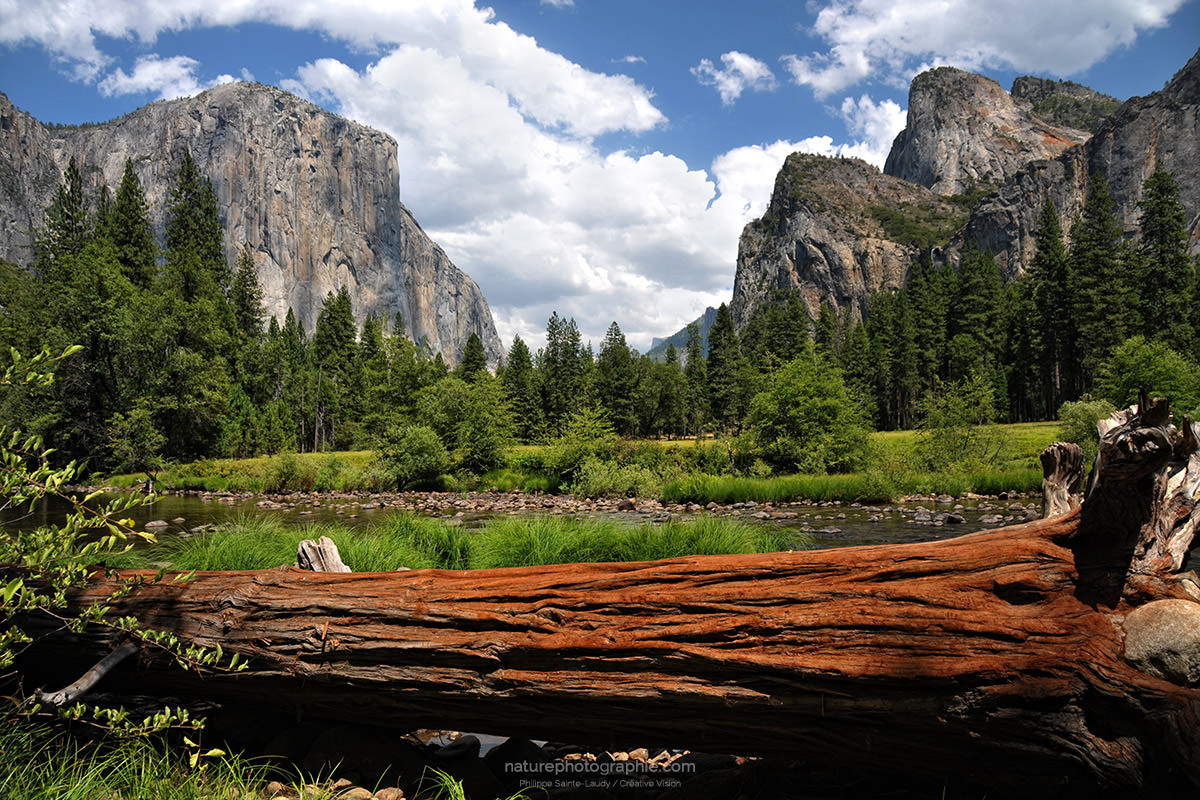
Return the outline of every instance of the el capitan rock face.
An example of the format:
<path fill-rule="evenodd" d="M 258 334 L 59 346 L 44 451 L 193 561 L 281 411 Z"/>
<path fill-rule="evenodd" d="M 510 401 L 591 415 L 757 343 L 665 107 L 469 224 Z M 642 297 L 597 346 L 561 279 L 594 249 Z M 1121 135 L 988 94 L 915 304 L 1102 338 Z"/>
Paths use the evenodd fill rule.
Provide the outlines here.
<path fill-rule="evenodd" d="M 116 120 L 98 125 L 48 128 L 0 97 L 0 219 L 6 235 L 0 236 L 0 257 L 27 264 L 31 230 L 39 223 L 70 157 L 75 157 L 87 182 L 117 187 L 127 158 L 132 159 L 160 234 L 174 177 L 184 150 L 190 151 L 201 171 L 212 179 L 225 227 L 226 246 L 231 258 L 247 243 L 254 255 L 268 313 L 282 320 L 289 306 L 310 332 L 327 293 L 348 287 L 359 323 L 371 312 L 390 320 L 399 311 L 411 336 L 454 364 L 471 332 L 478 333 L 492 362 L 503 350 L 481 290 L 424 232 L 400 199 L 396 144 L 388 135 L 335 115 L 274 87 L 232 82 L 181 100 L 153 103 Z"/>
<path fill-rule="evenodd" d="M 1088 132 L 1051 124 L 1034 115 L 1031 102 L 1012 97 L 995 80 L 949 67 L 942 67 L 919 74 L 911 84 L 906 128 L 897 136 L 884 167 L 884 173 L 925 186 L 940 194 L 962 194 L 981 184 L 1001 184 L 1032 160 L 1055 158 L 1070 147 L 1088 140 Z"/>

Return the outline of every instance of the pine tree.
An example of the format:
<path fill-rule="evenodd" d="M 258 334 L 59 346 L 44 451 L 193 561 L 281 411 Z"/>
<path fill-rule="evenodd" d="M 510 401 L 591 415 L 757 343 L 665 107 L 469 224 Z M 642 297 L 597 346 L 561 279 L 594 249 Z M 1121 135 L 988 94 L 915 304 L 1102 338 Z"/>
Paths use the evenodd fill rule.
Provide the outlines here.
<path fill-rule="evenodd" d="M 487 372 L 487 360 L 481 339 L 477 333 L 472 332 L 465 343 L 458 367 L 454 374 L 469 383 L 473 383 L 481 372 Z"/>
<path fill-rule="evenodd" d="M 236 368 L 238 349 L 235 315 L 228 294 L 231 273 L 224 252 L 222 227 L 211 182 L 200 174 L 190 154 L 185 153 L 171 191 L 167 222 L 165 264 L 153 298 L 158 307 L 148 315 L 154 325 L 144 333 L 166 357 L 157 365 L 148 390 L 156 405 L 156 417 L 167 437 L 166 456 L 177 458 L 194 458 L 210 454 L 217 445 L 230 387 L 230 370 Z"/>
<path fill-rule="evenodd" d="M 586 382 L 590 355 L 582 346 L 580 333 L 574 319 L 564 320 L 555 310 L 547 323 L 546 344 L 539 365 L 544 396 L 543 409 L 547 423 L 553 430 L 558 431 L 567 418 L 586 403 L 588 398 Z"/>
<path fill-rule="evenodd" d="M 819 353 L 831 363 L 835 363 L 839 356 L 843 343 L 840 336 L 841 333 L 837 314 L 829 302 L 823 300 L 820 305 L 813 341 L 815 347 L 815 351 Z M 784 360 L 788 361 L 797 356 L 793 355 Z"/>
<path fill-rule="evenodd" d="M 316 371 L 314 431 L 313 447 L 314 451 L 348 444 L 345 435 L 339 442 L 338 431 L 343 422 L 358 418 L 359 397 L 357 393 L 359 368 L 357 334 L 351 299 L 347 287 L 343 284 L 336 295 L 330 291 L 324 300 L 315 327 L 312 342 L 313 361 Z"/>
<path fill-rule="evenodd" d="M 958 283 L 957 275 L 952 267 L 937 268 L 933 266 L 926 251 L 913 267 L 905 291 L 912 314 L 915 338 L 913 343 L 920 390 L 925 391 L 931 389 L 939 380 L 946 377 L 949 361 L 947 349 L 948 333 L 948 317 Z"/>
<path fill-rule="evenodd" d="M 239 253 L 230 293 L 230 300 L 233 305 L 236 326 L 239 337 L 243 342 L 258 339 L 263 335 L 263 324 L 265 313 L 263 304 L 264 294 L 259 283 L 256 265 L 248 244 Z"/>
<path fill-rule="evenodd" d="M 710 409 L 708 395 L 707 367 L 701 343 L 701 336 L 698 324 L 692 323 L 687 326 L 686 361 L 684 367 L 684 374 L 686 386 L 685 403 L 685 415 L 688 432 L 698 436 L 702 433 L 710 415 Z"/>
<path fill-rule="evenodd" d="M 77 166 L 75 158 L 71 157 L 65 174 L 46 213 L 45 224 L 35 241 L 35 269 L 40 275 L 52 277 L 55 271 L 63 269 L 62 262 L 65 257 L 79 255 L 92 238 L 94 223 L 84 196 L 82 176 Z"/>
<path fill-rule="evenodd" d="M 537 374 L 534 370 L 532 356 L 527 346 L 519 336 L 515 336 L 508 353 L 507 362 L 501 382 L 514 415 L 515 433 L 519 441 L 526 443 L 536 441 L 543 431 L 544 422 L 537 381 Z"/>
<path fill-rule="evenodd" d="M 960 361 L 981 361 L 989 370 L 997 364 L 1004 347 L 1004 333 L 1002 326 L 1004 299 L 1004 283 L 991 253 L 980 253 L 973 243 L 968 243 L 960 259 L 953 309 L 948 318 L 948 330 L 952 343 L 959 335 L 972 338 L 979 357 L 975 359 L 960 359 Z M 949 373 L 949 379 L 955 381 L 962 379 L 977 366 L 973 364 Z M 962 354 L 953 352 L 956 348 L 952 346 L 950 355 L 952 359 Z M 920 312 L 914 308 L 914 326 Z"/>
<path fill-rule="evenodd" d="M 1075 385 L 1074 345 L 1076 333 L 1073 315 L 1073 290 L 1067 252 L 1057 210 L 1052 200 L 1048 198 L 1044 202 L 1035 239 L 1035 252 L 1029 271 L 1030 289 L 1028 301 L 1033 312 L 1026 325 L 1031 335 L 1031 352 L 1038 369 L 1038 382 L 1042 388 L 1038 413 L 1044 418 L 1052 418 L 1064 401 L 1074 396 L 1069 389 Z"/>
<path fill-rule="evenodd" d="M 1123 243 L 1124 235 L 1114 216 L 1114 204 L 1105 179 L 1097 172 L 1092 175 L 1081 216 L 1073 229 L 1069 260 L 1073 284 L 1076 288 L 1073 307 L 1078 333 L 1076 348 L 1080 370 L 1077 395 L 1090 390 L 1100 365 L 1136 328 L 1136 298 L 1128 270 L 1127 250 Z"/>
<path fill-rule="evenodd" d="M 105 226 L 105 232 L 114 249 L 122 270 L 132 283 L 144 291 L 152 286 L 156 278 L 158 250 L 144 192 L 131 161 L 127 158 L 122 178 Z"/>
<path fill-rule="evenodd" d="M 1150 176 L 1143 185 L 1143 196 L 1138 205 L 1141 211 L 1139 222 L 1141 270 L 1138 286 L 1141 295 L 1139 305 L 1143 333 L 1149 338 L 1161 339 L 1178 352 L 1195 351 L 1195 330 L 1190 319 L 1189 303 L 1193 272 L 1188 253 L 1188 240 L 1185 211 L 1179 199 L 1178 185 L 1170 172 L 1159 170 Z"/>
<path fill-rule="evenodd" d="M 883 428 L 906 428 L 911 426 L 916 417 L 916 402 L 919 392 L 919 378 L 913 316 L 904 293 L 881 290 L 872 295 L 869 317 L 869 328 L 871 343 L 871 359 L 875 368 L 875 393 L 879 425 Z"/>
<path fill-rule="evenodd" d="M 810 317 L 799 293 L 773 289 L 765 298 L 755 305 L 740 336 L 743 354 L 748 362 L 759 370 L 769 370 L 775 365 L 792 359 L 804 350 L 810 341 Z"/>
<path fill-rule="evenodd" d="M 731 312 L 726 304 L 722 302 L 709 335 L 709 350 L 706 368 L 708 381 L 710 407 L 713 420 L 721 430 L 730 430 L 737 424 L 744 412 L 746 396 L 745 376 L 741 351 Z"/>
<path fill-rule="evenodd" d="M 186 303 L 201 298 L 216 299 L 228 291 L 231 279 L 231 272 L 224 252 L 223 235 L 215 192 L 209 179 L 201 174 L 189 152 L 185 150 L 170 198 L 170 206 L 166 229 L 167 277 L 174 289 Z"/>
<path fill-rule="evenodd" d="M 617 322 L 613 321 L 608 328 L 596 364 L 596 393 L 600 404 L 606 411 L 612 424 L 619 435 L 628 436 L 633 434 L 636 423 L 634 411 L 634 394 L 636 386 L 635 361 Z"/>
<path fill-rule="evenodd" d="M 871 420 L 876 416 L 875 396 L 873 390 L 874 371 L 871 354 L 871 344 L 867 328 L 863 323 L 859 322 L 850 329 L 846 336 L 841 359 L 841 365 L 846 386 L 851 396 L 862 410 L 864 419 Z"/>

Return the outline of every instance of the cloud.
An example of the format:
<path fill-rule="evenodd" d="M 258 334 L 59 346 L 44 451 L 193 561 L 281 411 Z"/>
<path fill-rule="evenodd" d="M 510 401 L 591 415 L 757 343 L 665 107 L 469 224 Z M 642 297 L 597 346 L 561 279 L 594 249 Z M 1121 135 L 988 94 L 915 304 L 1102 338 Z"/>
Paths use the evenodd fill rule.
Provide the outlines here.
<path fill-rule="evenodd" d="M 747 89 L 755 91 L 770 91 L 776 87 L 776 80 L 772 71 L 765 63 L 738 51 L 730 51 L 721 56 L 722 67 L 718 68 L 708 59 L 702 59 L 699 65 L 690 69 L 701 85 L 714 86 L 718 92 L 724 105 L 730 105 Z"/>
<path fill-rule="evenodd" d="M 78 79 L 97 80 L 111 60 L 97 48 L 96 35 L 153 42 L 160 32 L 191 28 L 226 26 L 255 22 L 319 31 L 366 51 L 387 50 L 399 43 L 428 48 L 456 59 L 476 80 L 502 90 L 523 114 L 540 124 L 555 127 L 574 136 L 589 137 L 616 131 L 644 132 L 667 122 L 664 114 L 653 105 L 653 94 L 627 76 L 595 73 L 539 46 L 535 40 L 496 20 L 491 8 L 476 8 L 472 0 L 424 0 L 415 3 L 390 0 L 343 0 L 336 4 L 302 0 L 221 3 L 210 0 L 59 0 L 54 14 L 47 14 L 40 3 L 22 3 L 0 8 L 0 45 L 37 41 L 69 65 Z"/>
<path fill-rule="evenodd" d="M 1131 44 L 1142 31 L 1162 27 L 1186 0 L 1090 0 L 1086 2 L 1046 2 L 1042 0 L 1013 0 L 985 3 L 974 0 L 844 0 L 826 5 L 818 14 L 811 32 L 828 43 L 827 51 L 783 57 L 784 66 L 797 84 L 811 86 L 821 98 L 870 79 L 905 86 L 923 63 L 946 63 L 973 71 L 1001 69 L 1067 76 L 1086 70 L 1116 49 Z"/>
<path fill-rule="evenodd" d="M 613 60 L 613 63 L 622 63 L 627 64 L 642 63 L 646 63 L 646 59 L 644 57 L 635 55 L 626 55 L 626 56 L 619 58 Z"/>
<path fill-rule="evenodd" d="M 550 5 L 556 7 L 574 7 L 574 0 L 540 0 L 542 5 Z"/>
<path fill-rule="evenodd" d="M 840 108 L 840 113 L 851 135 L 859 138 L 854 144 L 844 149 L 841 154 L 857 156 L 881 168 L 885 161 L 895 138 L 906 125 L 906 111 L 890 99 L 877 103 L 864 93 L 857 99 L 850 97 L 844 99 Z"/>
<path fill-rule="evenodd" d="M 533 345 L 540 341 L 551 310 L 576 316 L 585 337 L 599 342 L 611 320 L 618 319 L 631 343 L 646 342 L 701 314 L 705 306 L 727 299 L 739 232 L 747 220 L 740 209 L 710 208 L 717 189 L 708 174 L 667 153 L 602 152 L 590 141 L 534 124 L 497 87 L 478 81 L 459 59 L 423 47 L 399 46 L 362 71 L 330 58 L 304 66 L 296 78 L 307 94 L 334 102 L 346 115 L 388 132 L 397 139 L 402 198 L 417 213 L 425 230 L 481 285 L 505 342 L 517 333 Z"/>
<path fill-rule="evenodd" d="M 202 83 L 194 76 L 200 62 L 186 56 L 174 56 L 170 58 L 163 58 L 154 53 L 138 58 L 130 74 L 119 67 L 98 83 L 97 88 L 104 96 L 113 96 L 153 92 L 158 94 L 158 99 L 168 100 L 191 95 L 216 85 L 234 81 L 235 77 L 224 74 L 207 83 Z M 249 75 L 248 71 L 242 70 L 243 77 Z"/>

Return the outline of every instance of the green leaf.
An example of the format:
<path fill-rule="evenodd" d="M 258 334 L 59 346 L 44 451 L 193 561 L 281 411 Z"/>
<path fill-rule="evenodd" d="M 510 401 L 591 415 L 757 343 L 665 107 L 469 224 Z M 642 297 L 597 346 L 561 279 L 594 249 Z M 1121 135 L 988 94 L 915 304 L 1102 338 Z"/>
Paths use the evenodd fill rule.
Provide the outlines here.
<path fill-rule="evenodd" d="M 9 604 L 23 585 L 23 578 L 13 578 L 3 590 L 3 597 L 5 605 Z"/>

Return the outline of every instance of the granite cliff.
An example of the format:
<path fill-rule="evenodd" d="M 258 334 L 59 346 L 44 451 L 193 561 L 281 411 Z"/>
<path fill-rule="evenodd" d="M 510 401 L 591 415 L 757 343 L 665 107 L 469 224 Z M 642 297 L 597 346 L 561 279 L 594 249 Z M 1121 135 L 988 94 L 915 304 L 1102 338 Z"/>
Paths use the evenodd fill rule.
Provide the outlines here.
<path fill-rule="evenodd" d="M 1064 229 L 1069 231 L 1084 204 L 1087 182 L 1094 171 L 1105 177 L 1115 203 L 1117 219 L 1129 231 L 1136 229 L 1143 183 L 1158 168 L 1172 172 L 1180 189 L 1180 200 L 1185 209 L 1192 253 L 1200 252 L 1200 51 L 1160 92 L 1130 99 L 1102 123 L 1089 140 L 1054 159 L 1029 163 L 1002 187 L 979 203 L 955 246 L 968 239 L 993 252 L 1008 277 L 1019 275 L 1031 262 L 1038 218 L 1044 197 L 1054 201 Z"/>
<path fill-rule="evenodd" d="M 980 186 L 1001 184 L 1031 160 L 1052 158 L 1089 137 L 1088 132 L 1051 124 L 1034 115 L 1031 102 L 1009 94 L 994 80 L 946 66 L 919 74 L 910 85 L 906 127 L 895 139 L 883 172 L 924 186 L 940 194 L 961 194 Z"/>
<path fill-rule="evenodd" d="M 27 264 L 30 240 L 70 158 L 75 157 L 88 182 L 117 187 L 127 158 L 132 159 L 157 225 L 164 225 L 170 189 L 183 152 L 189 150 L 202 172 L 211 178 L 223 217 L 230 259 L 246 243 L 254 254 L 268 314 L 283 318 L 289 306 L 310 332 L 327 293 L 346 285 L 359 323 L 371 312 L 389 319 L 399 311 L 412 337 L 454 364 L 471 332 L 478 333 L 492 362 L 504 352 L 481 290 L 424 232 L 400 199 L 396 144 L 388 135 L 335 115 L 279 89 L 257 84 L 229 83 L 188 98 L 154 103 L 108 123 L 75 127 L 47 127 L 0 97 L 0 258 Z"/>
<path fill-rule="evenodd" d="M 755 306 L 777 290 L 800 292 L 811 317 L 815 320 L 822 300 L 831 303 L 837 311 L 848 306 L 856 316 L 864 315 L 871 292 L 880 287 L 903 286 L 909 267 L 923 249 L 949 238 L 966 218 L 966 212 L 950 200 L 920 185 L 884 174 L 864 161 L 793 153 L 778 174 L 767 214 L 746 226 L 741 236 L 731 309 L 737 328 L 743 328 Z"/>
<path fill-rule="evenodd" d="M 745 227 L 740 242 L 732 310 L 739 328 L 774 287 L 800 293 L 814 319 L 822 301 L 863 314 L 874 289 L 902 286 L 918 254 L 927 250 L 936 262 L 955 262 L 967 240 L 992 253 L 1009 279 L 1019 275 L 1030 265 L 1038 217 L 1045 197 L 1053 200 L 1068 232 L 1082 208 L 1089 176 L 1097 170 L 1107 178 L 1120 222 L 1130 231 L 1136 229 L 1143 182 L 1157 169 L 1171 170 L 1179 185 L 1193 253 L 1200 251 L 1200 52 L 1160 92 L 1127 101 L 1110 114 L 1114 100 L 1072 83 L 1030 78 L 1017 79 L 1012 96 L 991 80 L 945 67 L 917 76 L 911 89 L 908 128 L 897 137 L 883 173 L 862 162 L 793 153 L 780 171 L 767 214 Z M 1094 127 L 1094 132 L 1068 128 L 1045 119 Z M 980 188 L 999 187 L 981 197 Z"/>

